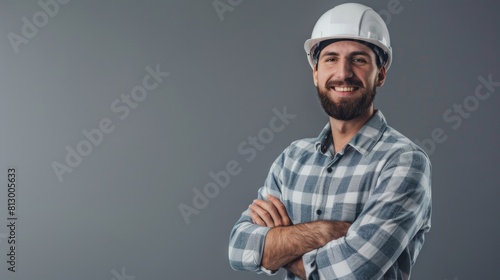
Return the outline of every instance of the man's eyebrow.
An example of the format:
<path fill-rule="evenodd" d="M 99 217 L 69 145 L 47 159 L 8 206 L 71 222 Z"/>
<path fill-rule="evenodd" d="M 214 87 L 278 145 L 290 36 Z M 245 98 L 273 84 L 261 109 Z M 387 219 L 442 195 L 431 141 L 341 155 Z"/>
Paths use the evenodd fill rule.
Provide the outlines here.
<path fill-rule="evenodd" d="M 350 57 L 351 56 L 361 55 L 370 57 L 370 54 L 364 51 L 357 51 L 350 53 Z"/>
<path fill-rule="evenodd" d="M 359 55 L 361 55 L 365 56 L 370 57 L 370 54 L 368 52 L 362 51 L 355 51 L 350 53 L 349 54 L 350 58 L 351 57 Z M 329 56 L 339 56 L 339 54 L 335 52 L 331 51 L 330 52 L 326 52 L 321 54 L 320 57 Z"/>
<path fill-rule="evenodd" d="M 331 51 L 330 52 L 326 52 L 321 54 L 320 57 L 329 56 L 339 56 L 339 54 L 335 52 Z"/>

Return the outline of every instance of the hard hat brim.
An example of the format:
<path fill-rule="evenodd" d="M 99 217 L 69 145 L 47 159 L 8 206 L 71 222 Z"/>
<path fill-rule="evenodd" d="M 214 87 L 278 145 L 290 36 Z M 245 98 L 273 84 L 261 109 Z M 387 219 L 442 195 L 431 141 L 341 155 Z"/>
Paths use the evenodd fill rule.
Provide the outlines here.
<path fill-rule="evenodd" d="M 373 44 L 373 45 L 377 46 L 387 53 L 387 60 L 385 64 L 386 70 L 388 70 L 392 62 L 392 48 L 387 46 L 383 44 L 379 41 L 375 39 L 370 39 L 363 37 L 359 36 L 347 35 L 336 35 L 332 36 L 310 39 L 306 40 L 304 45 L 304 49 L 307 54 L 307 58 L 311 68 L 315 69 L 315 63 L 313 57 L 315 47 L 321 42 L 326 40 L 335 39 L 357 40 L 362 41 Z"/>

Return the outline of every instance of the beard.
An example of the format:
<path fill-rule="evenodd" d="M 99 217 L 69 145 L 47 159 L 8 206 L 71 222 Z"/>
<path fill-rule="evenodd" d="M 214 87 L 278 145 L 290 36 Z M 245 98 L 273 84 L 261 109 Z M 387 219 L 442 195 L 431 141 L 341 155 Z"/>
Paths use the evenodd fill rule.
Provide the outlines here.
<path fill-rule="evenodd" d="M 347 79 L 344 81 L 328 81 L 323 89 L 317 86 L 318 97 L 325 112 L 331 117 L 338 120 L 347 121 L 357 118 L 365 113 L 373 103 L 376 93 L 376 85 L 371 89 L 363 89 L 360 81 L 351 79 Z M 361 95 L 357 96 L 339 98 L 341 99 L 336 103 L 330 96 L 328 89 L 331 89 L 335 86 L 355 86 L 361 91 Z"/>

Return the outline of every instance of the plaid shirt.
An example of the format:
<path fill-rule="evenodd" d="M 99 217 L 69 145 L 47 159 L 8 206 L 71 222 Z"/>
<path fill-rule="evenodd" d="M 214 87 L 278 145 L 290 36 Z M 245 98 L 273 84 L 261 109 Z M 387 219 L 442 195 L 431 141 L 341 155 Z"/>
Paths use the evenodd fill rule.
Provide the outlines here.
<path fill-rule="evenodd" d="M 329 220 L 346 221 L 352 223 L 346 236 L 330 242 L 318 249 L 306 253 L 302 257 L 308 279 L 409 279 L 412 268 L 424 242 L 424 234 L 430 230 L 431 204 L 431 168 L 429 159 L 422 149 L 387 124 L 381 112 L 377 111 L 341 151 L 334 155 L 329 123 L 323 129 L 318 138 L 300 140 L 293 143 L 280 155 L 272 165 L 264 186 L 258 190 L 258 199 L 264 199 L 269 193 L 281 199 L 294 225 L 295 224 L 318 220 Z M 247 208 L 233 228 L 230 236 L 229 257 L 232 269 L 271 273 L 261 266 L 261 261 L 265 237 L 270 228 L 253 224 Z M 288 271 L 286 279 L 300 279 Z"/>

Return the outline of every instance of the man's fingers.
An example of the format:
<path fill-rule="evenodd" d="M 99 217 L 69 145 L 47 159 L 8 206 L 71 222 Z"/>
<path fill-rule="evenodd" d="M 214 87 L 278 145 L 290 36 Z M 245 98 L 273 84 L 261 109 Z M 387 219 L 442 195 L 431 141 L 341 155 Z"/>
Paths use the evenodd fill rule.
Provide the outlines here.
<path fill-rule="evenodd" d="M 274 227 L 275 225 L 275 223 L 272 217 L 271 218 L 271 214 L 264 209 L 259 206 L 259 205 L 255 203 L 249 206 L 249 207 L 265 224 L 265 226 L 270 227 Z"/>
<path fill-rule="evenodd" d="M 285 207 L 283 203 L 277 198 L 271 195 L 268 195 L 267 197 L 270 202 L 272 203 L 279 213 L 281 217 L 281 220 L 284 226 L 287 226 L 292 224 Z"/>
<path fill-rule="evenodd" d="M 274 226 L 279 226 L 283 225 L 282 218 L 279 212 L 275 206 L 271 203 L 267 201 L 261 200 L 254 200 L 254 205 L 256 205 L 268 213 L 273 221 Z M 265 217 L 260 217 L 263 218 Z"/>
<path fill-rule="evenodd" d="M 252 220 L 254 223 L 255 224 L 256 224 L 260 226 L 267 226 L 265 222 L 252 210 L 250 210 L 250 216 Z"/>

